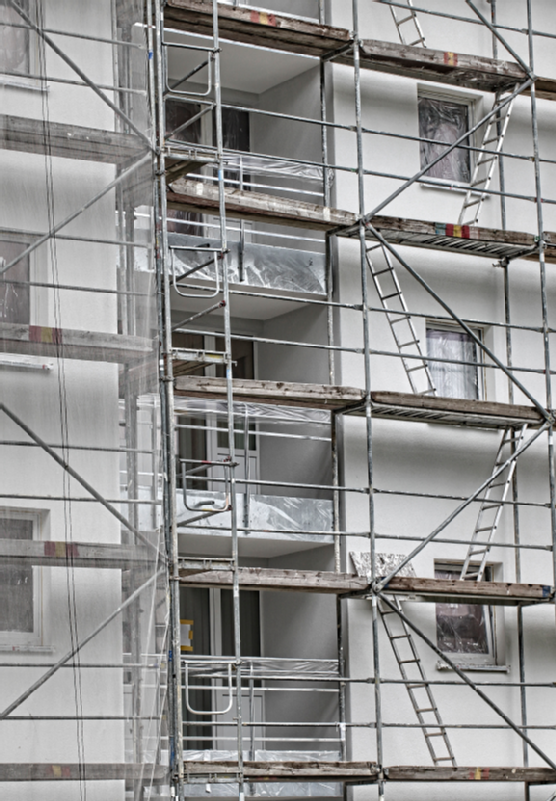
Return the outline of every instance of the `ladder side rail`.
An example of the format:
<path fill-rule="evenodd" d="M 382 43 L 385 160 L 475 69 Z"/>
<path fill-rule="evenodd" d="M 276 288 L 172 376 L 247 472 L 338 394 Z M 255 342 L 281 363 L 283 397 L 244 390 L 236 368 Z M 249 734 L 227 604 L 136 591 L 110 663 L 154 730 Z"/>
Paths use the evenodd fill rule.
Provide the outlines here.
<path fill-rule="evenodd" d="M 503 481 L 489 485 L 482 500 L 475 527 L 459 579 L 479 581 L 483 579 L 487 561 L 499 524 L 503 510 L 505 501 L 509 492 L 516 467 L 516 459 L 507 468 Z M 506 446 L 510 443 L 514 429 L 508 428 L 504 430 L 491 474 L 494 474 L 506 460 L 503 454 Z M 520 430 L 517 440 L 516 447 L 520 447 L 527 431 L 529 425 L 524 425 Z M 494 510 L 494 517 L 491 523 L 485 526 L 483 524 L 485 515 Z M 475 549 L 474 544 L 479 538 L 488 544 Z M 491 494 L 502 486 L 500 498 L 493 499 Z M 471 564 L 473 557 L 481 555 L 479 566 Z"/>

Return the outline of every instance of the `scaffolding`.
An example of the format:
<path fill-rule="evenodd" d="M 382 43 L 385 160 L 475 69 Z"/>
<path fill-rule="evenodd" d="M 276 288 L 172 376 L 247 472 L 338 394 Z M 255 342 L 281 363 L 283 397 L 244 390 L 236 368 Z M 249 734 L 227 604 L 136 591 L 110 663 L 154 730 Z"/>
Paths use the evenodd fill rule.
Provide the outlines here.
<path fill-rule="evenodd" d="M 556 78 L 541 76 L 553 38 L 543 0 L 519 0 L 519 9 L 463 0 L 448 3 L 268 0 L 268 8 L 215 0 L 121 0 L 61 9 L 46 0 L 7 0 L 0 4 L 1 155 L 7 190 L 0 233 L 0 353 L 3 486 L 0 522 L 3 728 L 0 778 L 14 798 L 42 795 L 120 799 L 284 796 L 383 798 L 416 790 L 436 797 L 446 782 L 482 781 L 484 795 L 546 799 L 556 783 L 552 719 L 556 528 L 550 305 L 556 234 L 547 229 L 556 200 L 546 193 L 556 160 L 548 138 Z M 384 95 L 398 95 L 416 115 L 453 114 L 449 129 L 426 124 L 411 134 Z M 479 629 L 479 641 L 462 632 L 462 618 Z M 430 47 L 453 47 L 461 34 L 470 54 Z"/>

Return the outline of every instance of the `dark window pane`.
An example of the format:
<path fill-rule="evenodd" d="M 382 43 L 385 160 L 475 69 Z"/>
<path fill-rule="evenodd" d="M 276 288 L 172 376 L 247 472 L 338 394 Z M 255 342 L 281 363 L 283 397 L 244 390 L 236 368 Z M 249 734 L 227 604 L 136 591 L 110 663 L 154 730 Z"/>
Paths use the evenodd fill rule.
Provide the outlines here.
<path fill-rule="evenodd" d="M 440 155 L 446 147 L 459 139 L 469 128 L 469 109 L 467 105 L 443 100 L 421 97 L 418 102 L 419 112 L 419 131 L 421 138 L 435 140 L 445 144 L 426 142 L 420 142 L 421 166 L 424 167 Z M 429 169 L 427 176 L 464 183 L 470 183 L 470 152 L 457 147 Z M 462 144 L 470 145 L 467 138 Z"/>
<path fill-rule="evenodd" d="M 250 151 L 250 124 L 248 112 L 243 111 L 233 108 L 222 108 L 222 136 L 224 149 L 249 153 Z M 229 169 L 224 172 L 225 181 L 231 181 L 236 186 L 241 182 L 246 189 L 245 184 L 249 184 L 251 178 L 249 174 L 244 171 L 241 174 L 239 169 Z M 213 119 L 214 143 L 216 146 L 216 123 Z"/>
<path fill-rule="evenodd" d="M 210 623 L 210 596 L 209 589 L 181 587 L 180 592 L 180 615 L 182 634 L 182 656 L 211 655 Z M 213 707 L 213 695 L 210 678 L 196 676 L 199 666 L 196 669 L 190 670 L 189 685 L 194 685 L 197 689 L 189 689 L 187 696 L 183 693 L 184 748 L 190 750 L 212 749 L 212 729 L 210 715 L 196 715 L 188 710 L 187 706 L 201 712 L 209 712 Z"/>
<path fill-rule="evenodd" d="M 490 627 L 486 625 L 489 614 L 488 607 L 472 604 L 436 603 L 437 646 L 444 652 L 449 654 L 484 655 L 493 655 L 493 646 L 490 634 Z M 459 578 L 461 568 L 447 569 L 435 569 L 435 578 L 453 580 Z"/>
<path fill-rule="evenodd" d="M 430 360 L 428 364 L 437 394 L 442 397 L 473 399 L 479 399 L 479 378 L 478 369 L 475 365 L 477 361 L 477 347 L 475 343 L 466 332 L 457 330 L 427 329 L 426 335 L 427 341 L 427 354 Z M 453 363 L 447 362 L 433 361 L 431 357 L 452 360 Z"/>
<path fill-rule="evenodd" d="M 261 655 L 260 642 L 260 608 L 258 591 L 242 591 L 240 595 L 240 624 L 241 656 L 257 657 Z M 234 631 L 233 608 L 233 596 L 231 590 L 221 590 L 221 615 L 222 637 L 222 656 L 234 656 Z"/>
<path fill-rule="evenodd" d="M 2 565 L 0 569 L 0 630 L 6 632 L 17 632 L 32 633 L 34 629 L 33 596 L 33 567 L 10 565 Z M 6 539 L 33 540 L 33 522 L 29 520 L 2 517 L 0 511 L 0 538 Z"/>
<path fill-rule="evenodd" d="M 29 258 L 25 257 L 7 271 L 0 275 L 0 321 L 25 324 L 29 324 L 30 310 L 29 273 Z M 18 256 L 26 249 L 27 245 L 19 242 L 0 240 L 0 267 L 4 266 Z"/>

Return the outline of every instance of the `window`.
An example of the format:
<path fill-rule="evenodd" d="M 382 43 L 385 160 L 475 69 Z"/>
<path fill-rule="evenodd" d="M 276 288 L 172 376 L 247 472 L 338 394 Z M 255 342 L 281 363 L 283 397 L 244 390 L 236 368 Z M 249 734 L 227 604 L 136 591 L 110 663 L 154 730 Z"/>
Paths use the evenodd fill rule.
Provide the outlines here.
<path fill-rule="evenodd" d="M 30 316 L 29 267 L 29 260 L 28 256 L 18 262 L 6 272 L 0 274 L 0 322 L 7 322 L 23 324 L 28 324 Z M 0 238 L 0 269 L 10 262 L 27 248 L 27 243 L 18 242 Z"/>
<path fill-rule="evenodd" d="M 420 145 L 421 167 L 424 167 L 440 155 L 445 148 L 459 139 L 470 127 L 471 108 L 469 103 L 448 99 L 439 99 L 425 95 L 418 98 L 419 121 L 419 135 L 424 140 L 436 140 L 435 142 L 421 141 Z M 469 150 L 455 148 L 427 171 L 427 176 L 468 185 L 471 179 L 471 159 Z M 470 141 L 466 139 L 462 144 L 469 145 Z"/>
<path fill-rule="evenodd" d="M 481 394 L 480 372 L 477 363 L 478 350 L 475 342 L 466 331 L 456 328 L 427 327 L 426 335 L 428 363 L 434 385 L 439 396 L 450 398 L 479 399 Z M 441 359 L 450 361 L 434 361 L 435 357 Z M 481 332 L 473 332 L 480 337 Z"/>
<path fill-rule="evenodd" d="M 40 568 L 20 562 L 0 565 L 0 642 L 18 644 L 36 642 L 39 635 L 39 613 L 38 604 L 40 593 Z M 39 521 L 38 514 L 0 509 L 0 539 L 8 540 L 31 541 L 36 538 Z"/>
<path fill-rule="evenodd" d="M 437 644 L 440 650 L 448 655 L 457 664 L 473 666 L 497 664 L 496 653 L 495 622 L 493 607 L 474 604 L 436 603 L 436 620 Z M 459 580 L 463 564 L 436 564 L 435 569 L 435 579 Z M 486 566 L 483 581 L 492 581 L 492 567 Z"/>
<path fill-rule="evenodd" d="M 0 0 L 0 73 L 14 73 L 22 75 L 30 74 L 30 32 L 20 15 L 4 0 Z M 29 12 L 29 0 L 18 0 L 18 4 L 24 12 Z"/>

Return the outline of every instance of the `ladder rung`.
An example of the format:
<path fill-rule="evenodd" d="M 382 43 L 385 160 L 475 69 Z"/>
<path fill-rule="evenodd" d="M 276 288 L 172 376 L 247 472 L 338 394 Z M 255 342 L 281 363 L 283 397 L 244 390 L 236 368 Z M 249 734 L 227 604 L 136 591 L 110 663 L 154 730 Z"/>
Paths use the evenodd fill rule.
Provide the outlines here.
<path fill-rule="evenodd" d="M 409 347 L 411 345 L 416 345 L 420 344 L 420 340 L 416 339 L 415 339 L 402 344 L 399 344 L 399 348 Z"/>
<path fill-rule="evenodd" d="M 425 682 L 410 684 L 406 685 L 407 690 L 412 689 L 425 688 L 429 685 Z"/>
<path fill-rule="evenodd" d="M 409 659 L 407 660 L 399 660 L 399 664 L 404 664 L 417 663 L 420 661 L 417 659 Z"/>
<path fill-rule="evenodd" d="M 404 314 L 406 315 L 401 316 L 394 320 L 390 320 L 390 324 L 392 325 L 396 324 L 400 322 L 408 321 L 410 319 L 410 315 L 408 314 Z M 401 314 L 398 312 L 390 312 L 396 314 Z"/>
<path fill-rule="evenodd" d="M 411 373 L 409 372 L 414 372 L 418 370 L 426 369 L 426 365 L 422 365 L 412 368 L 408 368 L 407 367 L 406 372 Z"/>
<path fill-rule="evenodd" d="M 388 267 L 378 271 L 371 271 L 373 277 L 377 277 L 385 273 L 392 272 L 393 272 L 392 267 Z"/>
<path fill-rule="evenodd" d="M 464 208 L 468 208 L 472 206 L 476 205 L 480 203 L 482 199 L 480 198 L 473 201 L 467 202 L 464 204 Z"/>
<path fill-rule="evenodd" d="M 416 16 L 414 12 L 412 13 L 402 19 L 397 19 L 397 25 L 401 25 L 411 20 L 414 20 Z"/>
<path fill-rule="evenodd" d="M 441 732 L 435 733 L 430 733 L 424 732 L 424 734 L 425 738 L 436 737 L 442 737 L 445 735 Z"/>
<path fill-rule="evenodd" d="M 401 296 L 402 293 L 398 291 L 395 292 L 381 297 L 381 300 L 384 301 L 397 296 Z"/>
<path fill-rule="evenodd" d="M 434 761 L 436 762 L 447 761 L 452 761 L 453 758 L 449 756 L 445 757 L 434 757 Z"/>
<path fill-rule="evenodd" d="M 416 713 L 422 713 L 433 712 L 437 712 L 437 709 L 434 707 L 430 707 L 432 708 L 415 709 Z"/>

